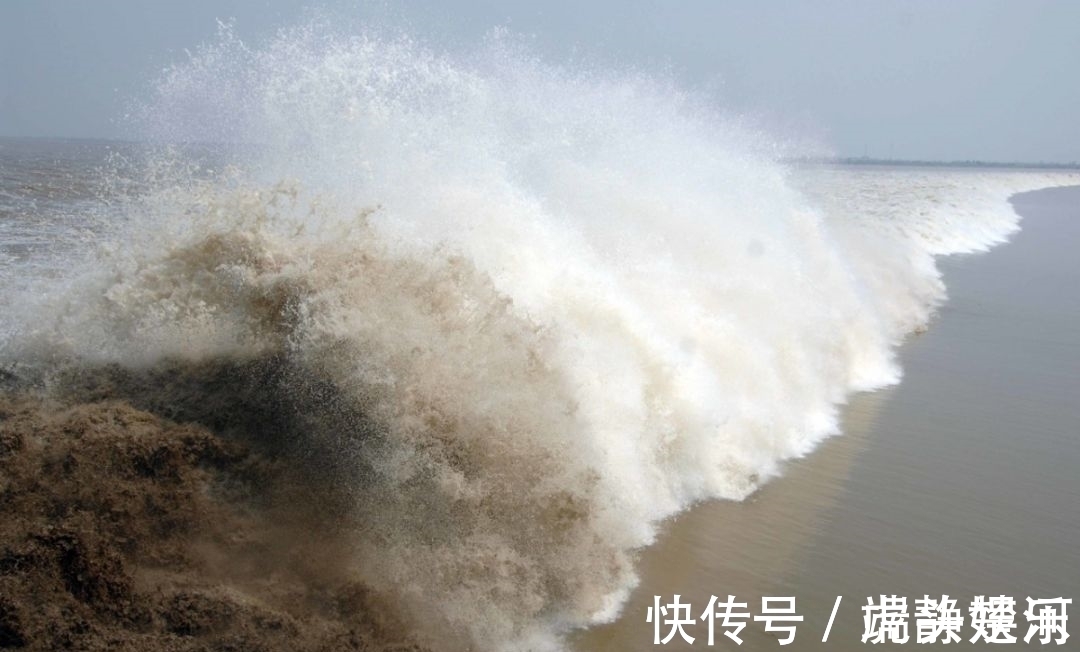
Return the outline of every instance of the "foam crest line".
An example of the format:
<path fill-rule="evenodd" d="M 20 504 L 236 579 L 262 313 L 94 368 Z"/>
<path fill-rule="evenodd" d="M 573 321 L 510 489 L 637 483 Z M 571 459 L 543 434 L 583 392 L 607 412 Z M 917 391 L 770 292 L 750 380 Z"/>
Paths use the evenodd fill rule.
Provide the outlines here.
<path fill-rule="evenodd" d="M 925 325 L 945 293 L 933 256 L 988 247 L 1017 228 L 1005 198 L 1017 190 L 1067 181 L 1066 176 L 794 170 L 775 162 L 779 147 L 669 83 L 644 76 L 547 66 L 499 35 L 465 58 L 436 53 L 404 37 L 345 36 L 308 24 L 254 48 L 228 32 L 165 73 L 139 116 L 144 129 L 161 141 L 232 143 L 212 152 L 163 146 L 147 159 L 137 192 L 104 206 L 113 227 L 99 250 L 61 279 L 44 281 L 16 299 L 21 309 L 3 317 L 0 356 L 64 392 L 106 386 L 174 418 L 198 420 L 251 437 L 278 437 L 354 494 L 356 566 L 437 649 L 555 649 L 567 630 L 613 618 L 636 582 L 633 553 L 653 540 L 659 522 L 702 499 L 742 499 L 837 429 L 837 409 L 851 393 L 898 381 L 895 348 L 908 333 Z"/>

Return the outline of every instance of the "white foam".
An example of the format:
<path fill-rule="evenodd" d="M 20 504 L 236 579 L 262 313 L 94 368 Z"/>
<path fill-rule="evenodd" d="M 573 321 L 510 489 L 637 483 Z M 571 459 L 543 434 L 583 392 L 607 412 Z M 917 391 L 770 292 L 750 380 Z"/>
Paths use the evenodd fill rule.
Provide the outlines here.
<path fill-rule="evenodd" d="M 438 55 L 405 38 L 343 37 L 309 25 L 253 49 L 229 34 L 166 73 L 142 117 L 154 134 L 175 141 L 210 140 L 238 143 L 227 171 L 192 171 L 163 154 L 151 163 L 153 192 L 127 201 L 108 252 L 64 282 L 37 288 L 22 314 L 5 316 L 4 356 L 10 360 L 73 359 L 141 366 L 174 356 L 188 359 L 280 353 L 365 406 L 389 442 L 376 454 L 356 443 L 378 468 L 377 486 L 358 490 L 357 509 L 368 526 L 356 534 L 358 562 L 376 588 L 394 595 L 436 645 L 504 649 L 557 647 L 561 632 L 613 617 L 636 580 L 631 551 L 652 542 L 659 521 L 703 499 L 741 499 L 837 429 L 836 411 L 850 393 L 898 381 L 895 348 L 907 333 L 925 325 L 945 293 L 933 256 L 981 249 L 1003 240 L 1017 225 L 1005 199 L 1018 190 L 1077 180 L 1071 175 L 789 168 L 774 161 L 776 145 L 667 83 L 635 75 L 561 69 L 542 64 L 498 36 L 467 58 Z"/>

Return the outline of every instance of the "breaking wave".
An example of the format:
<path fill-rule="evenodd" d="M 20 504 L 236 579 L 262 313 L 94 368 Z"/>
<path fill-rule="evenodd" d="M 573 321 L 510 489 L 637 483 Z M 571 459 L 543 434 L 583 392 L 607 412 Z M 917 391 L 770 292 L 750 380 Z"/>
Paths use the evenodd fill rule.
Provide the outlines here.
<path fill-rule="evenodd" d="M 1 323 L 0 357 L 13 372 L 70 397 L 120 396 L 172 419 L 194 421 L 256 441 L 272 438 L 352 497 L 352 554 L 370 586 L 388 596 L 426 643 L 438 649 L 538 649 L 558 646 L 562 632 L 613 618 L 636 582 L 633 551 L 651 543 L 660 521 L 703 499 L 742 499 L 837 429 L 837 409 L 851 393 L 898 381 L 895 348 L 907 334 L 925 326 L 945 293 L 933 256 L 986 248 L 1016 230 L 1016 219 L 1005 200 L 1014 191 L 1060 182 L 1048 175 L 800 169 L 777 162 L 790 152 L 672 84 L 642 75 L 561 68 L 538 61 L 498 33 L 468 57 L 439 54 L 405 37 L 343 36 L 310 24 L 252 48 L 224 29 L 220 39 L 164 73 L 152 100 L 137 110 L 141 126 L 159 142 L 216 144 L 157 147 L 141 167 L 144 176 L 104 207 L 110 227 L 85 262 L 72 258 L 68 273 L 19 292 Z"/>

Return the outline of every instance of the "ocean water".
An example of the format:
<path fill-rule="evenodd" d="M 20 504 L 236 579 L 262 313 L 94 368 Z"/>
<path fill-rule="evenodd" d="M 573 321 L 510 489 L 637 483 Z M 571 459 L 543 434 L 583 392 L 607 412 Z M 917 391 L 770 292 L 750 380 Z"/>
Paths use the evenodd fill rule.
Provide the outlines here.
<path fill-rule="evenodd" d="M 206 411 L 231 404 L 227 426 L 282 438 L 355 496 L 355 562 L 368 584 L 391 600 L 422 639 L 438 649 L 560 649 L 568 632 L 615 619 L 639 580 L 637 559 L 665 521 L 704 501 L 744 501 L 841 429 L 840 409 L 854 395 L 899 383 L 898 345 L 927 326 L 946 298 L 938 257 L 988 249 L 1016 232 L 1018 219 L 1007 200 L 1017 191 L 1078 182 L 1071 173 L 801 166 L 783 162 L 796 152 L 665 80 L 635 73 L 548 66 L 498 34 L 467 57 L 444 55 L 404 37 L 338 36 L 311 26 L 285 31 L 255 48 L 227 32 L 163 74 L 150 98 L 132 111 L 144 144 L 37 141 L 0 141 L 0 369 L 55 392 L 104 380 L 131 401 L 178 419 L 215 421 Z M 238 376 L 235 405 L 217 380 L 222 368 Z"/>
<path fill-rule="evenodd" d="M 577 634 L 574 649 L 591 652 L 653 649 L 654 629 L 645 616 L 656 595 L 668 603 L 677 592 L 699 618 L 711 596 L 734 595 L 756 614 L 763 596 L 793 596 L 801 616 L 792 648 L 802 650 L 863 650 L 865 601 L 895 595 L 907 600 L 911 640 L 886 649 L 917 646 L 916 599 L 950 597 L 962 611 L 961 646 L 974 635 L 968 609 L 975 596 L 1006 596 L 1017 601 L 1014 631 L 1020 646 L 1029 630 L 1025 598 L 1074 598 L 1080 579 L 1080 552 L 1073 543 L 1080 537 L 1080 408 L 1074 398 L 1080 383 L 1080 351 L 1075 336 L 1080 325 L 1080 263 L 1071 253 L 1080 243 L 1080 186 L 1021 193 L 1011 202 L 1023 219 L 1023 230 L 990 255 L 956 255 L 939 263 L 950 295 L 925 332 L 909 338 L 900 349 L 903 383 L 857 396 L 843 409 L 842 436 L 827 440 L 806 458 L 786 466 L 783 476 L 742 502 L 717 501 L 699 505 L 664 524 L 656 544 L 640 554 L 639 571 L 642 580 L 617 621 Z M 778 637 L 752 621 L 741 634 L 743 650 L 776 650 Z M 706 649 L 707 626 L 700 620 L 686 630 L 696 639 L 692 646 L 676 636 L 665 649 Z M 837 596 L 842 598 L 826 642 L 821 642 Z M 1059 649 L 1075 648 L 1075 637 Z"/>

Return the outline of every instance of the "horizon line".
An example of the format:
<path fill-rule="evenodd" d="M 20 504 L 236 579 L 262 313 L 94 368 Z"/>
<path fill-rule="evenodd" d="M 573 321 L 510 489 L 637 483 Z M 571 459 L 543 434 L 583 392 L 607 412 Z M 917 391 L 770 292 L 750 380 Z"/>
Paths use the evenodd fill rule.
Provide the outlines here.
<path fill-rule="evenodd" d="M 801 156 L 783 157 L 778 160 L 784 163 L 811 164 L 826 164 L 927 167 L 979 167 L 1002 168 L 1053 169 L 1080 170 L 1080 161 L 1009 161 L 974 159 L 930 159 L 888 158 L 865 156 L 838 156 Z M 151 141 L 112 137 L 92 136 L 59 136 L 25 135 L 16 136 L 0 134 L 0 140 L 30 140 L 81 141 L 111 143 L 138 144 L 149 144 Z M 221 145 L 226 143 L 188 141 L 171 144 L 178 145 Z"/>

